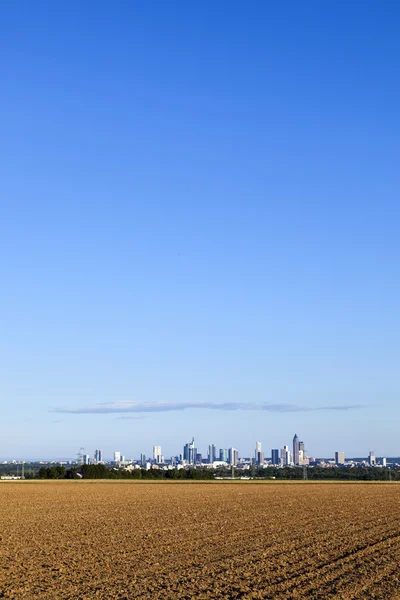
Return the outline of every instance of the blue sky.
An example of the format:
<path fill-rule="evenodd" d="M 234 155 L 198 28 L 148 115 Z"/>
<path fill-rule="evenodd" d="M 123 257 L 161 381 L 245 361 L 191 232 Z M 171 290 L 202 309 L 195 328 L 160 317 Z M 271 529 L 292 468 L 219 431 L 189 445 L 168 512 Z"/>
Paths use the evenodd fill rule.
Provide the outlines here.
<path fill-rule="evenodd" d="M 220 447 L 238 446 L 241 455 L 249 455 L 259 439 L 267 450 L 288 444 L 296 431 L 312 456 L 343 450 L 349 455 L 399 455 L 397 424 L 399 420 L 400 297 L 399 186 L 399 5 L 395 2 L 182 2 L 19 2 L 0 3 L 0 130 L 0 269 L 1 277 L 0 394 L 2 431 L 0 457 L 73 457 L 82 445 L 88 453 L 101 446 L 108 457 L 116 449 L 131 457 L 150 452 L 153 444 L 161 444 L 166 457 L 179 452 L 193 434 L 203 453 L 211 442 Z"/>

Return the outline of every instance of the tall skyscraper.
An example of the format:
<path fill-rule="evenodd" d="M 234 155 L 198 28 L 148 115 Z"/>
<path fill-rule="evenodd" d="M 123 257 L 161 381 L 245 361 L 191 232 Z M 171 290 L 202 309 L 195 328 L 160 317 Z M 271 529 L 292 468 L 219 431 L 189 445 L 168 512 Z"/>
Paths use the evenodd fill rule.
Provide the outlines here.
<path fill-rule="evenodd" d="M 211 444 L 213 445 L 209 445 L 208 455 L 209 463 L 212 464 L 217 458 L 217 450 L 215 444 Z"/>
<path fill-rule="evenodd" d="M 259 466 L 263 466 L 265 461 L 264 454 L 264 452 L 260 451 L 257 453 L 256 460 L 256 461 Z"/>
<path fill-rule="evenodd" d="M 340 451 L 336 451 L 338 452 L 335 452 L 335 462 L 337 465 L 341 465 L 345 464 L 345 456 L 344 452 Z"/>
<path fill-rule="evenodd" d="M 187 461 L 190 465 L 194 465 L 196 462 L 197 449 L 195 447 L 194 438 L 191 439 L 193 440 L 189 443 L 185 444 L 184 449 L 183 456 L 185 461 Z"/>
<path fill-rule="evenodd" d="M 99 449 L 98 452 L 98 461 L 100 464 L 103 460 L 103 458 L 102 449 Z"/>
<path fill-rule="evenodd" d="M 258 457 L 258 453 L 262 451 L 262 443 L 258 441 L 256 442 L 255 453 L 255 459 L 257 463 Z"/>
<path fill-rule="evenodd" d="M 295 465 L 299 465 L 299 449 L 300 451 L 299 443 L 299 439 L 296 433 L 293 439 L 293 461 Z"/>
<path fill-rule="evenodd" d="M 272 449 L 271 452 L 271 461 L 273 465 L 279 465 L 280 463 L 279 449 Z"/>
<path fill-rule="evenodd" d="M 237 464 L 238 462 L 238 450 L 232 447 L 233 448 L 229 448 L 228 453 L 228 460 L 229 464 L 233 465 L 233 466 Z"/>
<path fill-rule="evenodd" d="M 145 466 L 146 462 L 146 455 L 142 453 L 141 455 L 141 459 L 140 462 L 142 466 Z"/>
<path fill-rule="evenodd" d="M 376 458 L 373 451 L 372 450 L 369 454 L 368 461 L 370 466 L 372 466 L 376 465 Z"/>
<path fill-rule="evenodd" d="M 161 462 L 162 452 L 161 446 L 160 446 L 156 445 L 158 446 L 153 446 L 153 460 L 158 463 Z"/>
<path fill-rule="evenodd" d="M 281 451 L 281 462 L 283 466 L 290 466 L 292 462 L 292 459 L 290 451 L 288 446 L 286 445 Z"/>
<path fill-rule="evenodd" d="M 117 463 L 121 462 L 121 453 L 117 451 L 115 452 L 114 453 L 114 462 Z"/>
<path fill-rule="evenodd" d="M 227 449 L 220 449 L 219 452 L 219 460 L 225 462 L 227 462 L 228 458 L 228 453 Z"/>

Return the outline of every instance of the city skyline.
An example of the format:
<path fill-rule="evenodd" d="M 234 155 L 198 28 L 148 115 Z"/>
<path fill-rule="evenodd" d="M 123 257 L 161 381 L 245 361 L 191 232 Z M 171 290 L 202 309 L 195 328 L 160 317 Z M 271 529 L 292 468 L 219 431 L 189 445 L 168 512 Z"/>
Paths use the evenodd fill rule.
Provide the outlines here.
<path fill-rule="evenodd" d="M 179 445 L 175 448 L 175 452 L 170 453 L 164 449 L 161 443 L 150 446 L 147 452 L 141 450 L 139 454 L 128 451 L 124 448 L 110 451 L 95 448 L 93 453 L 82 445 L 74 457 L 70 455 L 66 456 L 28 457 L 17 456 L 17 460 L 52 460 L 56 459 L 65 460 L 76 460 L 87 464 L 89 459 L 95 463 L 104 461 L 109 462 L 121 462 L 134 460 L 143 463 L 147 461 L 159 463 L 180 457 L 188 465 L 195 465 L 199 462 L 209 461 L 214 462 L 220 461 L 230 463 L 233 455 L 236 459 L 248 459 L 255 464 L 262 464 L 266 461 L 272 460 L 272 464 L 279 464 L 273 460 L 282 459 L 283 464 L 298 466 L 307 465 L 311 456 L 315 459 L 328 459 L 333 460 L 338 464 L 342 464 L 346 459 L 357 458 L 366 458 L 370 461 L 376 457 L 396 457 L 400 454 L 377 453 L 370 448 L 366 451 L 349 455 L 342 449 L 336 449 L 325 454 L 311 453 L 306 450 L 306 445 L 295 432 L 291 445 L 286 444 L 274 447 L 269 446 L 258 440 L 254 444 L 253 453 L 244 451 L 234 446 L 221 447 L 218 443 L 210 443 L 204 448 L 196 444 L 194 437 L 183 445 L 182 451 L 179 451 Z M 0 456 L 0 460 L 11 460 L 8 456 Z"/>

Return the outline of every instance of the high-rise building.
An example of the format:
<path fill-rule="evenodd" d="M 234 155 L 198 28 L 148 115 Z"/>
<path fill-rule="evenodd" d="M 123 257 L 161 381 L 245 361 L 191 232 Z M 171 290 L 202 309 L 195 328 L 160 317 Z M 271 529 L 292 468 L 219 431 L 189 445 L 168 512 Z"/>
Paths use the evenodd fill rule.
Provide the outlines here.
<path fill-rule="evenodd" d="M 238 450 L 232 447 L 233 448 L 229 448 L 228 453 L 228 463 L 234 466 L 238 463 Z"/>
<path fill-rule="evenodd" d="M 215 444 L 211 444 L 213 445 L 209 445 L 208 455 L 209 463 L 212 464 L 216 459 L 217 461 L 217 450 Z"/>
<path fill-rule="evenodd" d="M 293 439 L 293 461 L 294 465 L 299 465 L 299 449 L 300 451 L 299 443 L 299 439 L 296 433 Z"/>
<path fill-rule="evenodd" d="M 372 450 L 369 454 L 368 461 L 370 466 L 372 466 L 376 465 L 376 458 L 373 451 Z"/>
<path fill-rule="evenodd" d="M 279 449 L 272 449 L 271 452 L 271 461 L 273 465 L 279 465 L 280 463 L 280 456 Z"/>
<path fill-rule="evenodd" d="M 153 446 L 153 460 L 158 463 L 160 463 L 161 462 L 162 452 L 161 446 L 156 445 L 158 446 Z"/>
<path fill-rule="evenodd" d="M 256 461 L 259 466 L 263 466 L 265 461 L 264 458 L 264 452 L 260 451 L 257 453 L 256 460 Z"/>
<path fill-rule="evenodd" d="M 338 452 L 335 452 L 335 461 L 336 465 L 341 465 L 345 464 L 345 456 L 344 452 L 340 451 L 336 451 Z"/>
<path fill-rule="evenodd" d="M 228 458 L 228 453 L 227 449 L 220 449 L 219 452 L 219 460 L 225 462 L 227 462 Z"/>
<path fill-rule="evenodd" d="M 195 447 L 194 437 L 192 440 L 190 443 L 185 444 L 184 449 L 183 456 L 184 454 L 184 460 L 188 462 L 190 465 L 194 465 L 196 462 L 197 449 Z"/>
<path fill-rule="evenodd" d="M 387 460 L 384 456 L 384 458 L 382 458 L 382 466 L 385 467 L 387 466 Z"/>
<path fill-rule="evenodd" d="M 121 453 L 117 451 L 115 452 L 114 453 L 114 462 L 117 463 L 121 462 Z"/>
<path fill-rule="evenodd" d="M 143 467 L 146 463 L 146 455 L 142 453 L 141 456 L 140 462 Z"/>
<path fill-rule="evenodd" d="M 255 457 L 256 463 L 258 460 L 258 453 L 262 451 L 262 443 L 258 441 L 256 442 L 255 453 Z"/>
<path fill-rule="evenodd" d="M 290 451 L 288 446 L 286 445 L 281 451 L 281 462 L 283 466 L 290 466 L 292 462 L 292 459 Z"/>
<path fill-rule="evenodd" d="M 94 462 L 97 463 L 98 461 L 98 450 L 96 449 L 94 453 Z"/>
<path fill-rule="evenodd" d="M 90 462 L 90 456 L 87 454 L 83 454 L 82 460 L 83 458 L 83 464 L 88 465 Z"/>
<path fill-rule="evenodd" d="M 100 464 L 103 460 L 103 456 L 102 449 L 99 449 L 98 452 L 98 461 Z"/>

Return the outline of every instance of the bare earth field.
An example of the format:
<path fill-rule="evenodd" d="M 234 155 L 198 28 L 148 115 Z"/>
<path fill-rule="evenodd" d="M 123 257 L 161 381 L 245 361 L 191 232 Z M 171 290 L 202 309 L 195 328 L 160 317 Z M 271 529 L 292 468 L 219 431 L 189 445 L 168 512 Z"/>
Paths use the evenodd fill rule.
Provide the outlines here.
<path fill-rule="evenodd" d="M 19 599 L 178 599 L 225 599 L 382 598 L 400 598 L 400 486 L 393 484 L 210 483 L 188 484 L 117 482 L 62 482 L 5 482 L 0 484 L 0 597 Z"/>

